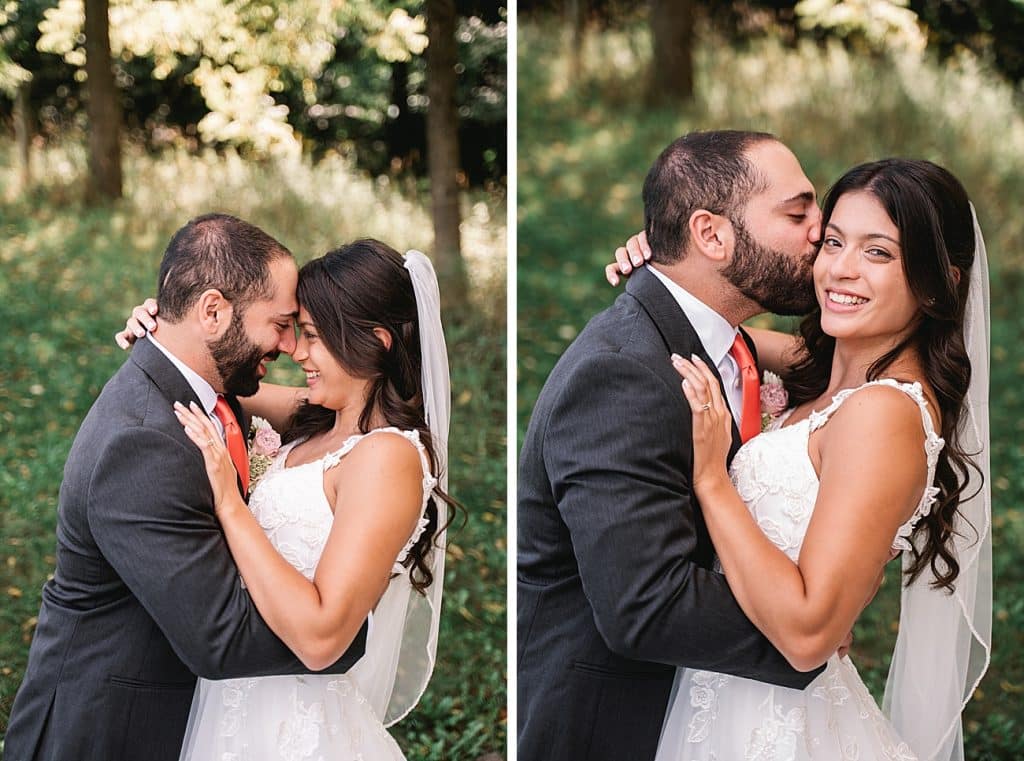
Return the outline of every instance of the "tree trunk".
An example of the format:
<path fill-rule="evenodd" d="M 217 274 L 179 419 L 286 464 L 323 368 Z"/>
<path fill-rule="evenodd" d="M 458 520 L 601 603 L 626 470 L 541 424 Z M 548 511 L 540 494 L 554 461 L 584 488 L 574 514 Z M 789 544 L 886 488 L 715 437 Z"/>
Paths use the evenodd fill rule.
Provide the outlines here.
<path fill-rule="evenodd" d="M 89 123 L 89 179 L 87 197 L 92 202 L 122 197 L 122 179 L 119 135 L 121 119 L 119 95 L 115 85 L 110 49 L 109 34 L 108 0 L 85 0 L 85 16 L 87 95 L 87 112 Z"/>
<path fill-rule="evenodd" d="M 571 83 L 576 84 L 581 80 L 583 65 L 583 49 L 588 0 L 569 0 L 567 7 L 568 21 L 570 29 L 570 68 L 569 75 Z"/>
<path fill-rule="evenodd" d="M 648 103 L 657 106 L 677 104 L 691 99 L 694 93 L 694 72 L 693 57 L 695 14 L 696 8 L 693 0 L 650 0 L 650 22 L 653 44 L 653 54 L 648 92 Z"/>
<path fill-rule="evenodd" d="M 466 277 L 460 250 L 460 215 L 458 180 L 459 164 L 458 123 L 455 99 L 457 51 L 456 42 L 456 10 L 454 0 L 426 0 L 428 46 L 427 51 L 427 92 L 429 100 L 427 115 L 427 141 L 432 213 L 435 233 L 434 256 L 439 276 L 445 282 L 441 293 L 448 305 L 465 303 L 467 290 Z"/>
<path fill-rule="evenodd" d="M 32 130 L 32 122 L 30 102 L 31 82 L 22 82 L 17 89 L 13 116 L 18 158 L 20 166 L 21 187 L 24 192 L 31 186 L 32 180 L 30 153 Z"/>

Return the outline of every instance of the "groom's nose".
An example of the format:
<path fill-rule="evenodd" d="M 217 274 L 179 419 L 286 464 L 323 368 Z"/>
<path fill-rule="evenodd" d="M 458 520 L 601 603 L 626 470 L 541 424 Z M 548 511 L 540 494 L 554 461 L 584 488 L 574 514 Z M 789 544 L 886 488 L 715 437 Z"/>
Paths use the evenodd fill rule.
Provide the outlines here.
<path fill-rule="evenodd" d="M 817 244 L 821 239 L 821 232 L 822 214 L 820 209 L 814 204 L 813 209 L 809 214 L 809 219 L 811 223 L 808 230 L 808 241 Z"/>
<path fill-rule="evenodd" d="M 287 328 L 281 331 L 278 343 L 276 349 L 281 352 L 292 355 L 296 347 L 296 338 L 294 326 L 289 325 Z"/>

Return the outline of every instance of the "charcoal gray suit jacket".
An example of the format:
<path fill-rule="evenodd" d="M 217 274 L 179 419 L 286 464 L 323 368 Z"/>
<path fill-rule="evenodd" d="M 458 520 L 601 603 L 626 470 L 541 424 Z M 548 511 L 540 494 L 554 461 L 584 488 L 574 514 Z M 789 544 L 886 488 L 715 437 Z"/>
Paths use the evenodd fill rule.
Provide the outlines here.
<path fill-rule="evenodd" d="M 8 761 L 177 761 L 197 676 L 212 679 L 308 672 L 266 625 L 243 587 L 213 510 L 212 494 L 201 456 L 172 413 L 173 401 L 199 401 L 183 376 L 149 340 L 139 340 L 124 365 L 105 386 L 79 430 L 67 459 L 60 493 L 55 574 L 45 587 L 25 677 L 14 703 L 3 756 Z M 365 651 L 365 623 L 355 642 L 329 672 L 347 671 Z M 244 428 L 248 426 L 235 399 L 228 399 Z"/>
<path fill-rule="evenodd" d="M 521 454 L 518 484 L 518 758 L 522 761 L 643 761 L 654 758 L 676 666 L 713 670 L 801 689 L 817 674 L 796 672 L 741 612 L 722 575 L 711 570 L 715 554 L 699 508 L 691 492 L 692 456 L 691 417 L 669 354 L 698 355 L 714 368 L 695 332 L 669 291 L 649 271 L 638 269 L 612 307 L 593 318 L 553 369 L 535 405 Z M 730 459 L 740 445 L 736 426 Z"/>

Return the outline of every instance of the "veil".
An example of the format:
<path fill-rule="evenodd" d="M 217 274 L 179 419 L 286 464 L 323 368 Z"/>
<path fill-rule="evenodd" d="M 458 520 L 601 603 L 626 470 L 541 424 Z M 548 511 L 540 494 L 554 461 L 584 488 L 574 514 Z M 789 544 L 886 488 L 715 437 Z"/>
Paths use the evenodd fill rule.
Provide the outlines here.
<path fill-rule="evenodd" d="M 981 473 L 970 470 L 953 541 L 960 568 L 953 594 L 929 587 L 932 576 L 927 571 L 902 590 L 899 629 L 882 705 L 899 733 L 923 761 L 960 761 L 964 759 L 961 713 L 990 664 L 992 605 L 992 557 L 989 428 L 989 285 L 986 249 L 973 204 L 971 208 L 975 234 L 975 257 L 971 272 L 963 334 L 972 369 L 971 380 L 959 425 L 960 443 Z M 905 571 L 910 557 L 903 558 Z"/>
<path fill-rule="evenodd" d="M 412 589 L 407 570 L 393 578 L 373 613 L 364 656 L 349 673 L 359 684 L 360 690 L 384 725 L 389 726 L 404 718 L 418 702 L 426 688 L 435 664 L 444 577 L 445 543 L 443 504 L 439 502 L 438 529 L 427 559 L 434 582 L 421 594 Z M 436 275 L 429 259 L 420 251 L 408 251 L 405 256 L 405 267 L 410 274 L 416 299 L 421 352 L 422 389 L 426 419 L 438 464 L 437 483 L 447 492 L 448 439 L 450 416 L 450 379 L 446 347 L 440 315 L 440 298 Z"/>

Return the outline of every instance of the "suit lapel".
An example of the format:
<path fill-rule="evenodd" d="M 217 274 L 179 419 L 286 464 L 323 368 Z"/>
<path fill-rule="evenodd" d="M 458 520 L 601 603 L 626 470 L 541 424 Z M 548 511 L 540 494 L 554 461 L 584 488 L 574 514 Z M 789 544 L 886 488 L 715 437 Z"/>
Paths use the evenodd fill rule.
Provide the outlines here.
<path fill-rule="evenodd" d="M 657 277 L 645 268 L 640 268 L 634 272 L 627 282 L 626 291 L 636 299 L 648 314 L 665 342 L 669 354 L 676 353 L 688 359 L 691 353 L 696 353 L 711 369 L 718 381 L 724 398 L 725 392 L 721 377 L 716 365 L 708 355 L 699 336 L 677 302 Z M 727 459 L 730 463 L 741 444 L 740 432 L 734 419 L 732 425 L 732 443 Z M 750 343 L 749 337 L 744 333 L 745 339 Z"/>
<path fill-rule="evenodd" d="M 189 383 L 168 358 L 146 338 L 140 338 L 133 347 L 130 358 L 154 383 L 171 405 L 175 400 L 187 404 L 192 401 L 201 406 L 201 402 Z"/>
<path fill-rule="evenodd" d="M 192 387 L 181 373 L 159 349 L 144 337 L 137 341 L 133 347 L 130 359 L 147 375 L 168 401 L 169 406 L 175 401 L 179 401 L 186 405 L 191 401 L 202 407 L 201 402 Z M 236 397 L 226 394 L 225 398 L 235 415 L 244 438 L 248 447 L 248 429 L 249 419 L 244 413 Z M 239 491 L 244 495 L 240 476 L 238 480 Z"/>

